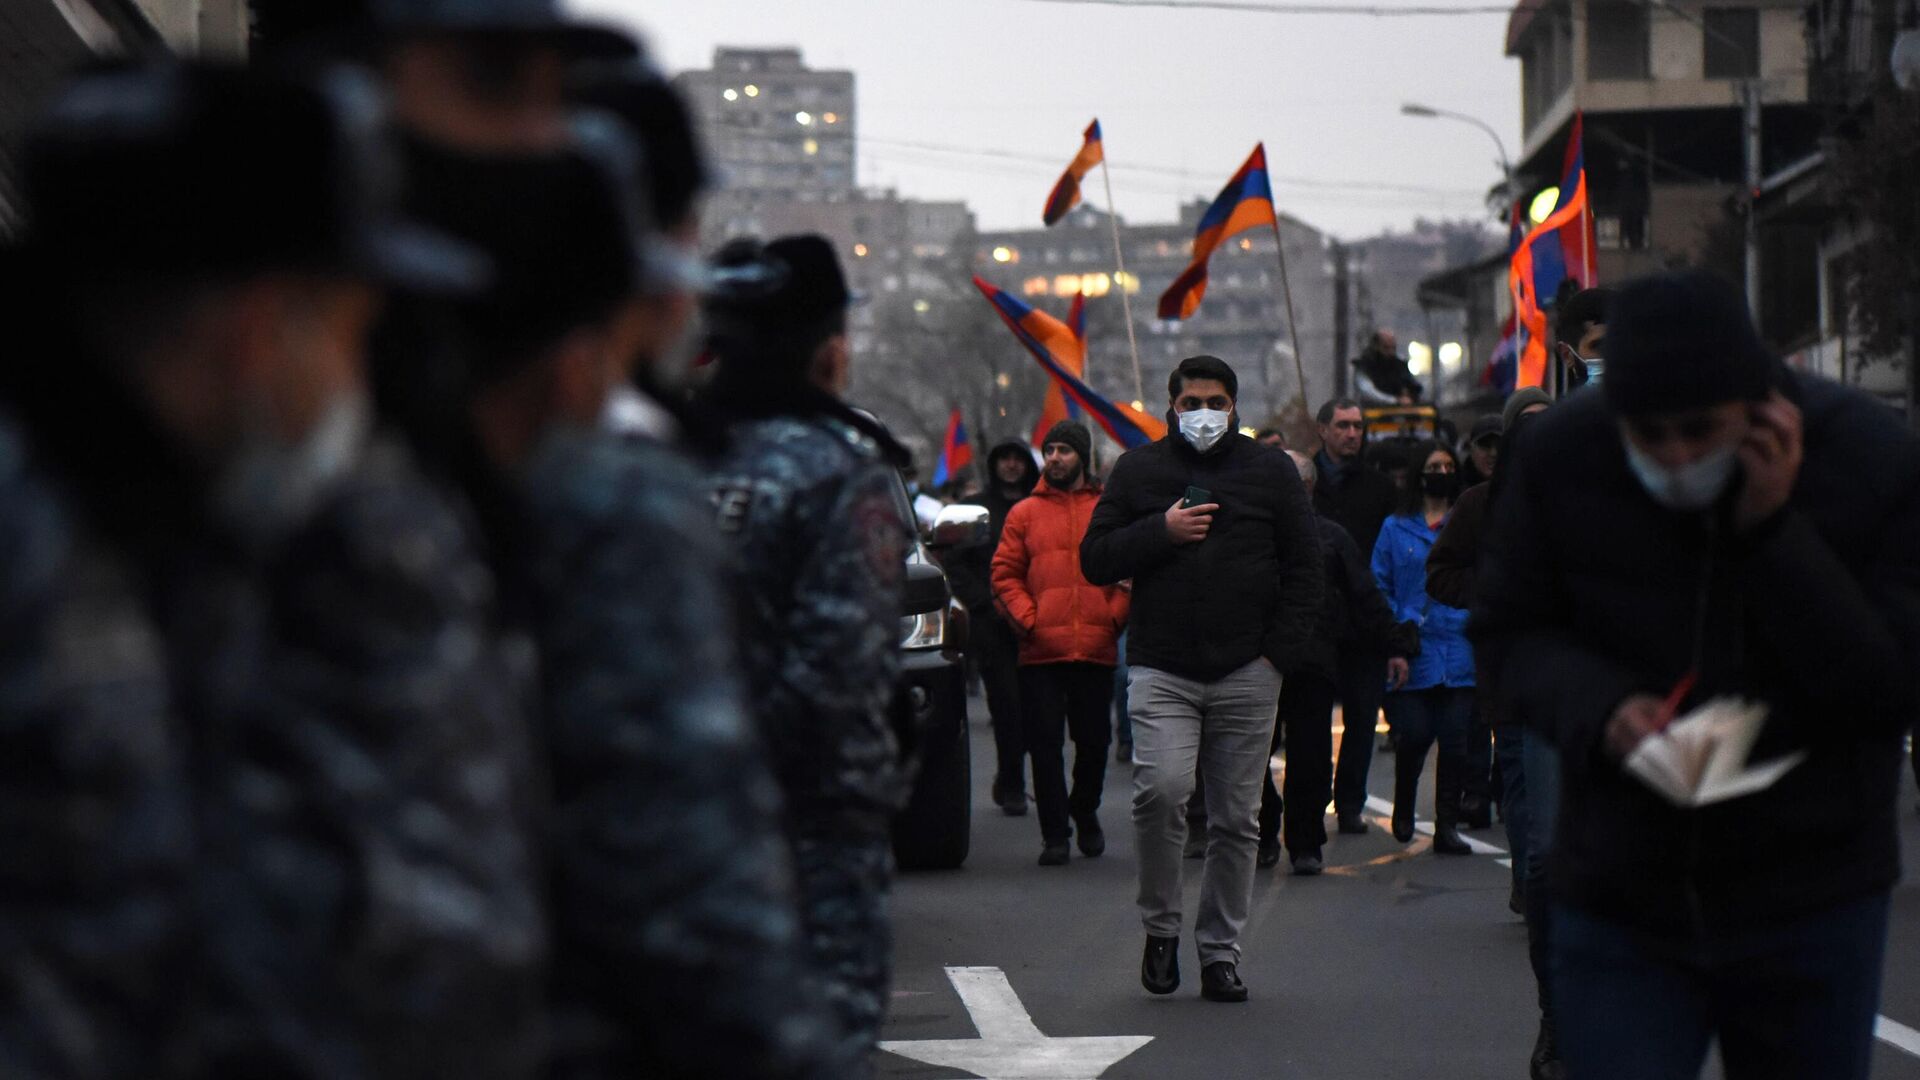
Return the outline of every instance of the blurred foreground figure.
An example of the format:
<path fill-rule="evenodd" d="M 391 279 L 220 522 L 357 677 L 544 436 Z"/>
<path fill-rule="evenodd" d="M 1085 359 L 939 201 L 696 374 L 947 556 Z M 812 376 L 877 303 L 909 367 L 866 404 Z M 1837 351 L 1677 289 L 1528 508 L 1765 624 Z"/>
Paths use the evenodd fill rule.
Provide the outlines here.
<path fill-rule="evenodd" d="M 1473 632 L 1508 704 L 1559 747 L 1563 784 L 1551 881 L 1554 1000 L 1561 1055 L 1573 1080 L 1696 1076 L 1716 1038 L 1728 1078 L 1868 1076 L 1892 885 L 1899 875 L 1896 818 L 1901 736 L 1920 703 L 1920 444 L 1891 411 L 1852 390 L 1793 373 L 1764 349 L 1738 295 L 1716 278 L 1687 274 L 1650 277 L 1621 288 L 1607 311 L 1603 391 L 1578 393 L 1534 420 L 1508 462 L 1481 568 Z M 1726 801 L 1686 808 L 1657 793 L 1623 764 L 1678 715 L 1725 696 L 1757 702 L 1768 710 L 1751 761 L 1806 755 L 1772 785 Z"/>
<path fill-rule="evenodd" d="M 890 820 L 910 790 L 888 714 L 895 681 L 904 561 L 912 536 L 895 497 L 906 455 L 878 424 L 841 402 L 851 372 L 845 321 L 850 296 L 832 247 L 819 237 L 796 237 L 769 243 L 735 242 L 719 258 L 720 291 L 707 309 L 719 369 L 711 388 L 711 405 L 730 422 L 731 447 L 714 479 L 720 529 L 732 538 L 743 613 L 742 638 L 749 693 L 788 803 L 788 831 L 799 875 L 801 916 L 817 991 L 841 1021 L 849 1078 L 868 1077 L 888 998 L 892 937 L 885 907 L 891 880 Z"/>
<path fill-rule="evenodd" d="M 789 858 L 778 829 L 779 795 L 742 701 L 705 489 L 682 459 L 658 442 L 623 439 L 602 425 L 609 395 L 634 376 L 634 321 L 649 318 L 644 286 L 667 259 L 633 195 L 640 185 L 633 149 L 609 116 L 577 117 L 572 147 L 552 152 L 472 156 L 416 177 L 434 221 L 486 251 L 498 268 L 493 288 L 458 309 L 470 378 L 465 411 L 476 451 L 467 485 L 487 521 L 513 614 L 537 645 L 541 672 L 542 740 L 552 772 L 547 828 L 554 934 L 556 1075 L 571 1077 L 836 1077 L 831 1025 L 802 985 Z"/>
<path fill-rule="evenodd" d="M 120 579 L 87 562 L 52 596 L 9 595 L 41 606 L 122 579 L 127 593 L 96 592 L 41 648 L 94 639 L 59 663 L 84 676 L 47 700 L 74 712 L 75 732 L 111 733 L 101 745 L 50 745 L 33 806 L 9 815 L 8 843 L 41 844 L 82 823 L 53 862 L 7 857 L 6 867 L 73 867 L 57 911 L 33 910 L 46 894 L 9 885 L 6 940 L 38 953 L 8 960 L 7 1073 L 80 1076 L 519 1077 L 535 1066 L 543 944 L 525 835 L 523 726 L 486 641 L 491 589 L 454 518 L 370 420 L 364 342 L 386 285 L 462 289 L 479 282 L 481 262 L 396 216 L 392 166 L 371 94 L 346 80 L 320 90 L 222 68 L 174 64 L 84 77 L 54 104 L 27 159 L 31 252 L 55 325 L 43 347 L 8 372 L 30 445 L 74 512 L 68 533 L 46 531 L 7 572 L 104 552 Z M 103 800 L 83 817 L 62 816 L 81 797 Z M 143 967 L 162 943 L 170 965 Z M 113 782 L 81 795 L 66 783 Z"/>

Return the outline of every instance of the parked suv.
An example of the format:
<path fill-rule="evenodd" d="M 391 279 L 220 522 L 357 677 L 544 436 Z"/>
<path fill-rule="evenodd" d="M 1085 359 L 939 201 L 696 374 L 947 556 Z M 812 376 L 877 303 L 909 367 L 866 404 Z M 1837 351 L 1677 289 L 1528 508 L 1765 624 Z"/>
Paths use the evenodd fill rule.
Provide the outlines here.
<path fill-rule="evenodd" d="M 971 798 L 971 764 L 964 663 L 968 624 L 966 610 L 953 597 L 944 572 L 931 553 L 983 544 L 991 538 L 988 514 L 982 507 L 955 506 L 944 509 L 928 536 L 917 536 L 909 553 L 901 619 L 901 672 L 893 706 L 894 724 L 904 757 L 918 770 L 910 803 L 894 820 L 893 843 L 896 859 L 902 869 L 951 869 L 963 865 L 970 848 Z M 897 501 L 907 521 L 915 520 L 904 480 L 897 485 Z"/>

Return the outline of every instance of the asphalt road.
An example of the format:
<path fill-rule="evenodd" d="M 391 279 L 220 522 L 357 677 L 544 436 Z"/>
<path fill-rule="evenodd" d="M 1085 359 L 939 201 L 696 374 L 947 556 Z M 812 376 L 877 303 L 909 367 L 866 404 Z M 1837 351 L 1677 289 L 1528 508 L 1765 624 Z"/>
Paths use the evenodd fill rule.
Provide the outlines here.
<path fill-rule="evenodd" d="M 1292 878 L 1282 866 L 1259 874 L 1241 973 L 1253 996 L 1245 1005 L 1201 1001 L 1190 926 L 1198 875 L 1189 876 L 1181 991 L 1167 998 L 1150 997 L 1137 981 L 1143 934 L 1132 904 L 1134 867 L 1127 766 L 1110 766 L 1102 815 L 1109 843 L 1105 856 L 1041 869 L 1036 817 L 1006 818 L 989 801 L 993 745 L 981 700 L 971 701 L 976 791 L 972 856 L 959 871 L 903 875 L 896 892 L 896 987 L 885 1039 L 912 1044 L 879 1056 L 880 1077 L 1092 1080 L 1097 1077 L 1167 1080 L 1298 1078 L 1302 1080 L 1488 1080 L 1524 1077 L 1537 1022 L 1523 924 L 1506 909 L 1508 878 L 1498 852 L 1455 858 L 1433 856 L 1423 836 L 1406 848 L 1392 841 L 1381 820 L 1365 837 L 1334 836 L 1326 851 L 1328 873 L 1318 878 Z M 1915 1030 L 1920 1020 L 1920 885 L 1911 871 L 1895 898 L 1883 1015 Z M 1913 1049 L 1877 1044 L 1875 1076 L 1889 1080 L 1920 1080 L 1920 1031 L 1893 1032 Z M 1920 822 L 1908 777 L 1906 864 L 1920 867 Z M 1377 756 L 1371 778 L 1376 796 L 1390 792 L 1391 758 Z M 1504 849 L 1504 831 L 1497 826 L 1468 836 Z M 1421 793 L 1431 799 L 1431 771 Z"/>

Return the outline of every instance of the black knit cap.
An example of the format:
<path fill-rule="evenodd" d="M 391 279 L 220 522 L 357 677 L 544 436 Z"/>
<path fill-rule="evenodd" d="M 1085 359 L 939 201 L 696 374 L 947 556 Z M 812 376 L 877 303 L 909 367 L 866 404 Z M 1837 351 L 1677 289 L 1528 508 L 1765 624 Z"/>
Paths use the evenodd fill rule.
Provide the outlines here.
<path fill-rule="evenodd" d="M 779 238 L 763 245 L 751 240 L 733 240 L 714 259 L 714 282 L 706 304 L 707 317 L 718 331 L 759 335 L 790 335 L 843 317 L 853 297 L 831 242 L 815 234 Z"/>
<path fill-rule="evenodd" d="M 1080 456 L 1083 466 L 1091 468 L 1091 434 L 1085 426 L 1072 420 L 1061 420 L 1051 427 L 1043 438 L 1041 445 L 1043 450 L 1048 444 L 1063 443 L 1074 449 Z"/>
<path fill-rule="evenodd" d="M 1608 309 L 1603 390 L 1614 413 L 1629 416 L 1679 412 L 1739 401 L 1756 401 L 1767 397 L 1778 363 L 1761 340 L 1740 294 L 1720 277 L 1700 271 L 1682 271 L 1639 278 L 1618 289 Z"/>

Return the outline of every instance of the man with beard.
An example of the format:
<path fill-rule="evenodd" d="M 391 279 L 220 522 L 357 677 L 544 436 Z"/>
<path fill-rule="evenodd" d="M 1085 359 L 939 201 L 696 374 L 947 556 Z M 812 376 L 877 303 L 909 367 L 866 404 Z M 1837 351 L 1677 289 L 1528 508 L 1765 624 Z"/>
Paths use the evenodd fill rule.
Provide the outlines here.
<path fill-rule="evenodd" d="M 1320 541 L 1299 475 L 1284 452 L 1260 446 L 1234 429 L 1237 375 L 1218 357 L 1198 356 L 1184 360 L 1169 377 L 1169 436 L 1121 456 L 1093 516 L 1081 549 L 1082 568 L 1091 584 L 1134 581 L 1129 656 L 1129 699 L 1135 736 L 1134 817 L 1140 861 L 1138 903 L 1147 935 L 1141 981 L 1151 994 L 1177 990 L 1186 804 L 1199 774 L 1208 804 L 1209 840 L 1196 924 L 1204 997 L 1211 1001 L 1245 1002 L 1248 991 L 1238 974 L 1239 938 L 1251 906 L 1258 835 L 1255 818 L 1270 748 L 1282 672 L 1294 666 L 1313 631 L 1324 587 Z"/>
<path fill-rule="evenodd" d="M 1128 596 L 1123 587 L 1090 585 L 1080 569 L 1080 545 L 1103 489 L 1088 473 L 1092 437 L 1083 425 L 1063 419 L 1044 436 L 1044 479 L 1031 498 L 1013 507 L 993 561 L 993 584 L 999 607 L 1020 643 L 1020 693 L 1043 843 L 1040 866 L 1065 865 L 1076 826 L 1083 855 L 1097 858 L 1106 848 L 1097 814 L 1104 785 L 1117 638 L 1127 618 Z M 1064 777 L 1063 747 L 1065 733 L 1070 732 L 1076 749 L 1071 795 Z"/>
<path fill-rule="evenodd" d="M 991 575 L 993 558 L 1011 509 L 1034 492 L 1040 474 L 1026 445 L 1010 441 L 995 446 L 987 458 L 988 487 L 978 499 L 990 514 L 992 543 L 951 553 L 945 561 L 956 596 L 967 607 L 971 621 L 969 651 L 979 664 L 995 741 L 997 769 L 991 791 L 995 802 L 1008 816 L 1022 816 L 1027 812 L 1026 747 L 1018 684 L 1018 642 L 996 605 Z"/>

